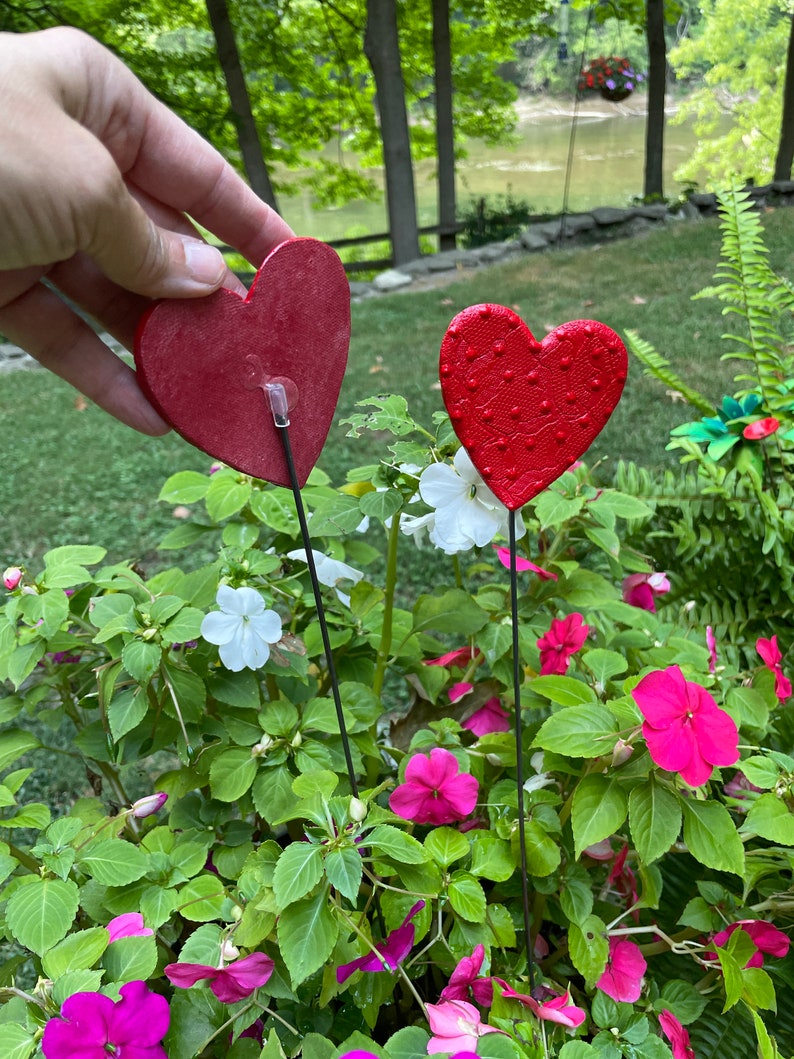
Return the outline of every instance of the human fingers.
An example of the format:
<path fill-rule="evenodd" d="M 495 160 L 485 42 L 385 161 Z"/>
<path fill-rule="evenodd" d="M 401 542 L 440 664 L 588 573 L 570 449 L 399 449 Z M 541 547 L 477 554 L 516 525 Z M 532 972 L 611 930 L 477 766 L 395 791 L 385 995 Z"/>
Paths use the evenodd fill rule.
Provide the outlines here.
<path fill-rule="evenodd" d="M 0 328 L 11 341 L 27 351 L 44 366 L 74 386 L 87 397 L 119 420 L 142 433 L 157 436 L 168 432 L 169 427 L 148 402 L 137 383 L 135 373 L 106 347 L 91 327 L 71 310 L 52 290 L 37 282 L 0 309 Z"/>

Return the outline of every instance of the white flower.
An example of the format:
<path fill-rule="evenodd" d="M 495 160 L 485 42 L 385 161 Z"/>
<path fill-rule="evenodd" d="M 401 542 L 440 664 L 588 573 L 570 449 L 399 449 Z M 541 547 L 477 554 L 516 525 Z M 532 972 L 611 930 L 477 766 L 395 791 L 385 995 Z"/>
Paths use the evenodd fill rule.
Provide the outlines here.
<path fill-rule="evenodd" d="M 227 585 L 220 585 L 217 592 L 216 602 L 221 609 L 204 616 L 201 627 L 201 634 L 206 641 L 219 646 L 220 660 L 227 669 L 237 672 L 245 668 L 258 669 L 266 663 L 270 654 L 270 645 L 277 643 L 282 637 L 282 620 L 274 610 L 266 610 L 263 598 L 255 589 L 248 587 L 232 588 Z"/>
<path fill-rule="evenodd" d="M 411 528 L 404 527 L 408 533 L 427 526 L 431 542 L 448 554 L 453 554 L 489 544 L 497 535 L 508 536 L 509 510 L 500 502 L 483 481 L 465 450 L 461 447 L 454 457 L 453 466 L 439 463 L 427 467 L 419 478 L 419 491 L 423 501 L 436 510 L 431 517 L 424 516 L 421 526 L 415 523 Z M 523 536 L 525 528 L 519 513 L 516 520 L 516 535 Z"/>
<path fill-rule="evenodd" d="M 351 581 L 354 585 L 364 577 L 363 573 L 341 561 L 335 560 L 321 552 L 311 549 L 318 581 L 322 584 L 335 589 L 337 596 L 344 605 L 349 606 L 351 597 L 342 592 L 338 587 L 339 581 Z M 297 549 L 286 553 L 287 558 L 307 563 L 307 554 L 305 549 Z"/>

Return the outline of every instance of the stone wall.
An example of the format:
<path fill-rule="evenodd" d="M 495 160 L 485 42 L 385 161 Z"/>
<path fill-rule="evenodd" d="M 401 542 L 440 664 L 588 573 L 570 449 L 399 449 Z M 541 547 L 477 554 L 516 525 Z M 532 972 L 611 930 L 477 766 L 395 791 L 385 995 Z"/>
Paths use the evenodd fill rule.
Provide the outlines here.
<path fill-rule="evenodd" d="M 704 217 L 716 216 L 718 212 L 716 194 L 697 192 L 690 195 L 685 202 L 669 206 L 662 203 L 621 208 L 615 207 L 598 207 L 587 213 L 570 214 L 547 221 L 531 224 L 518 236 L 504 242 L 487 244 L 471 250 L 458 249 L 425 256 L 417 260 L 379 274 L 372 282 L 351 281 L 351 291 L 355 300 L 410 288 L 428 280 L 435 274 L 453 271 L 464 271 L 500 262 L 516 255 L 602 243 L 609 240 L 632 237 L 672 223 L 700 220 Z M 747 188 L 759 208 L 794 205 L 794 180 Z"/>

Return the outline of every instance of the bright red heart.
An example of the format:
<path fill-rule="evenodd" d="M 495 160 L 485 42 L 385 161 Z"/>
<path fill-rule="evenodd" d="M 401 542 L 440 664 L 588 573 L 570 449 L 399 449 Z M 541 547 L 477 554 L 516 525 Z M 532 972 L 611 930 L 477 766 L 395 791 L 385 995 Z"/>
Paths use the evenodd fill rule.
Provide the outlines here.
<path fill-rule="evenodd" d="M 468 307 L 453 319 L 442 342 L 439 367 L 442 392 L 455 432 L 491 491 L 511 510 L 519 508 L 557 478 L 586 451 L 605 424 L 619 401 L 627 375 L 627 352 L 617 333 L 595 321 L 574 321 L 556 328 L 539 343 L 516 313 L 501 305 L 484 304 Z"/>
<path fill-rule="evenodd" d="M 291 483 L 279 428 L 275 426 L 266 386 L 273 382 L 283 383 L 290 406 L 289 440 L 299 485 L 303 485 L 318 458 L 330 428 L 346 366 L 350 335 L 350 290 L 345 271 L 335 251 L 317 239 L 299 238 L 282 243 L 264 261 L 246 298 L 223 289 L 205 298 L 157 302 L 142 318 L 135 340 L 135 360 L 142 388 L 156 409 L 186 440 L 213 457 L 245 473 L 287 487 Z"/>

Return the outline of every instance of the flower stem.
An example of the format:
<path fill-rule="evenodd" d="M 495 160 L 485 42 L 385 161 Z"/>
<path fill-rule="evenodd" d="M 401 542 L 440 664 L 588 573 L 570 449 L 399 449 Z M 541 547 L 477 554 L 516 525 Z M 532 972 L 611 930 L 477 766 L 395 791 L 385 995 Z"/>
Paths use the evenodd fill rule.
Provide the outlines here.
<path fill-rule="evenodd" d="M 397 559 L 400 529 L 400 511 L 393 516 L 389 532 L 386 558 L 387 560 L 382 631 L 377 653 L 376 668 L 373 680 L 373 690 L 377 696 L 381 696 L 387 666 L 390 655 L 392 638 L 394 601 L 397 579 Z"/>

